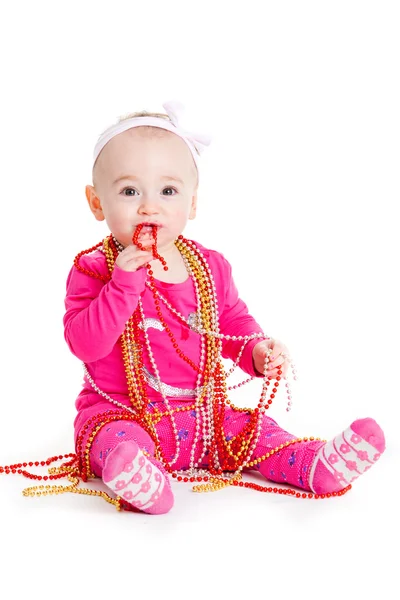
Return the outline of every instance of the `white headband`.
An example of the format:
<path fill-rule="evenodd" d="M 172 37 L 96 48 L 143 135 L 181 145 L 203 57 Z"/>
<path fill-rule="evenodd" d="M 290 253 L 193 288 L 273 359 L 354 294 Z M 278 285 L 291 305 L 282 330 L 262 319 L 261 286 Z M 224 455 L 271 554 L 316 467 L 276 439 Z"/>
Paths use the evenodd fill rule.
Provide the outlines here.
<path fill-rule="evenodd" d="M 174 133 L 183 139 L 188 146 L 191 152 L 198 170 L 198 157 L 211 142 L 211 137 L 206 134 L 198 134 L 184 130 L 179 124 L 179 117 L 183 115 L 184 109 L 183 105 L 177 101 L 169 101 L 162 104 L 170 120 L 169 121 L 161 117 L 135 117 L 123 120 L 107 128 L 100 136 L 94 148 L 93 161 L 93 165 L 103 148 L 113 137 L 127 130 L 135 127 L 147 125 L 164 129 Z"/>

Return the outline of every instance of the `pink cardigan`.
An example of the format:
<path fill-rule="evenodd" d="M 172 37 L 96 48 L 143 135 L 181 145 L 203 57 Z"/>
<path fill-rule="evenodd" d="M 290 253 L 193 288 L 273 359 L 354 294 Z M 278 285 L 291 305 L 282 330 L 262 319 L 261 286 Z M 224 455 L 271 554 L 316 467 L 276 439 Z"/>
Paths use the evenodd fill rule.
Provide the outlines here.
<path fill-rule="evenodd" d="M 158 320 L 146 321 L 146 328 L 161 381 L 166 384 L 177 388 L 192 389 L 196 387 L 197 373 L 177 355 L 168 336 L 157 317 L 152 293 L 145 284 L 147 272 L 143 267 L 135 272 L 127 272 L 115 265 L 110 282 L 106 283 L 80 272 L 73 266 L 67 278 L 65 304 L 66 312 L 63 319 L 65 339 L 72 353 L 85 363 L 91 376 L 98 387 L 116 400 L 129 406 L 130 404 L 119 338 L 123 332 L 126 323 L 135 310 L 141 296 L 145 318 Z M 262 329 L 249 313 L 246 304 L 240 299 L 232 277 L 231 266 L 221 253 L 207 249 L 195 242 L 207 260 L 214 278 L 218 300 L 221 333 L 232 335 L 248 335 L 252 333 L 262 333 Z M 180 348 L 195 364 L 199 364 L 200 354 L 200 336 L 180 320 L 161 302 L 162 316 L 173 333 Z M 188 278 L 185 282 L 176 284 L 167 283 L 156 280 L 157 290 L 186 318 L 196 311 L 196 296 L 192 279 Z M 83 423 L 93 415 L 115 407 L 94 390 L 85 376 L 82 389 L 75 402 L 78 413 L 74 421 L 75 440 Z M 108 271 L 104 254 L 98 250 L 81 257 L 80 265 L 94 272 L 105 275 Z M 262 376 L 253 369 L 252 351 L 254 346 L 260 339 L 250 340 L 245 348 L 239 363 L 242 370 L 253 376 Z M 223 358 L 236 359 L 242 342 L 223 340 L 222 353 Z M 147 384 L 147 393 L 152 402 L 162 401 L 161 393 Z M 146 350 L 144 356 L 144 365 L 153 376 L 153 368 Z M 194 398 L 181 396 L 179 400 L 193 402 Z"/>

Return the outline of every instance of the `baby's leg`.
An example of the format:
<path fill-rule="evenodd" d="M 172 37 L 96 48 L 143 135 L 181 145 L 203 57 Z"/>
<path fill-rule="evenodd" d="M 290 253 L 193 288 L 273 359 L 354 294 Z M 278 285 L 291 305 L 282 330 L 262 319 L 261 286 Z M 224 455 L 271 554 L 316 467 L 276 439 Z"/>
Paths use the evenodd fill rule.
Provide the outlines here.
<path fill-rule="evenodd" d="M 269 480 L 280 483 L 285 483 L 308 490 L 311 490 L 308 484 L 310 468 L 317 453 L 323 442 L 315 441 L 299 442 L 291 444 L 273 454 L 268 458 L 257 464 L 255 468 L 265 477 Z M 299 436 L 295 436 L 282 429 L 271 417 L 264 416 L 260 435 L 257 446 L 253 455 L 252 460 L 263 456 L 275 448 L 292 440 L 297 440 Z"/>
<path fill-rule="evenodd" d="M 153 457 L 154 443 L 150 436 L 136 423 L 128 420 L 112 421 L 104 426 L 96 435 L 91 446 L 90 457 L 91 465 L 94 473 L 102 478 L 103 482 L 115 493 L 135 508 L 147 513 L 156 514 L 166 513 L 172 508 L 174 499 L 168 475 L 161 463 Z"/>
<path fill-rule="evenodd" d="M 284 482 L 320 494 L 330 493 L 340 491 L 371 467 L 385 449 L 385 440 L 383 432 L 379 426 L 372 418 L 356 420 L 352 425 L 329 442 L 312 441 L 293 443 L 277 452 L 257 465 L 257 469 L 268 479 L 278 482 Z M 282 429 L 270 418 L 264 417 L 261 435 L 253 459 L 266 454 L 270 449 L 296 438 Z"/>

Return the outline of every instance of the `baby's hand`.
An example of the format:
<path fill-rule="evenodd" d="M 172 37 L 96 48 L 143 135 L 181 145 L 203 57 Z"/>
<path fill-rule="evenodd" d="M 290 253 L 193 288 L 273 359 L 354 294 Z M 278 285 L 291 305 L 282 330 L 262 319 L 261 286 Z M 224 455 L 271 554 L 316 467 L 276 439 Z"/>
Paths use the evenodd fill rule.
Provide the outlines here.
<path fill-rule="evenodd" d="M 119 254 L 115 262 L 116 265 L 125 271 L 134 272 L 148 263 L 154 259 L 152 252 L 148 250 L 144 251 L 133 245 L 129 245 Z"/>
<path fill-rule="evenodd" d="M 263 374 L 265 359 L 266 355 L 271 351 L 269 358 L 268 368 L 267 373 L 268 377 L 275 378 L 278 374 L 278 369 L 282 369 L 282 377 L 286 378 L 287 370 L 288 372 L 289 363 L 286 359 L 289 355 L 289 351 L 283 343 L 277 340 L 271 339 L 269 340 L 264 340 L 255 345 L 253 349 L 253 360 L 255 368 L 260 374 Z M 283 352 L 285 356 L 281 356 Z"/>

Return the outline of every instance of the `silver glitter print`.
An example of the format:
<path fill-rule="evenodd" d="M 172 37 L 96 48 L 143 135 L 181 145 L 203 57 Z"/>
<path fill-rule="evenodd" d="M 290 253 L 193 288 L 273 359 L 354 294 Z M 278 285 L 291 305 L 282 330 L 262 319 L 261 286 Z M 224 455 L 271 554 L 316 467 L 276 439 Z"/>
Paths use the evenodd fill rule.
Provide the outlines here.
<path fill-rule="evenodd" d="M 146 330 L 150 328 L 151 327 L 159 330 L 162 331 L 165 329 L 161 322 L 157 319 L 153 318 L 145 318 L 144 321 L 144 325 L 142 321 L 139 325 L 140 328 Z"/>
<path fill-rule="evenodd" d="M 200 321 L 197 313 L 190 313 L 188 317 L 187 322 L 190 328 L 196 331 L 197 329 L 200 325 Z"/>
<path fill-rule="evenodd" d="M 187 389 L 175 387 L 169 385 L 161 382 L 161 387 L 163 391 L 166 396 L 179 397 L 196 397 L 196 389 Z M 157 391 L 161 393 L 161 392 L 157 378 L 149 372 L 145 366 L 143 366 L 143 371 L 146 381 L 150 387 Z"/>

